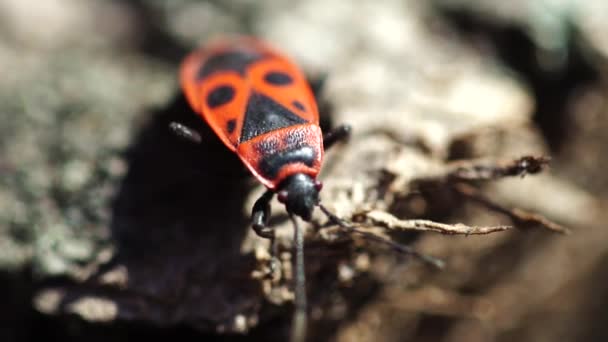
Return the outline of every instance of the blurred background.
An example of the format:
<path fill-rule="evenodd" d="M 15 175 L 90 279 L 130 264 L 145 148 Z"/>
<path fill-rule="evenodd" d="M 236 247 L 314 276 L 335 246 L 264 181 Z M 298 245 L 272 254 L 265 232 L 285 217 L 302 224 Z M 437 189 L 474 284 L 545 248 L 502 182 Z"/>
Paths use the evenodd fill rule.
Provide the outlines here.
<path fill-rule="evenodd" d="M 372 268 L 344 281 L 344 260 L 311 267 L 312 339 L 347 341 L 600 341 L 608 340 L 608 231 L 605 226 L 608 189 L 608 2 L 587 0 L 519 0 L 504 2 L 477 0 L 352 0 L 121 1 L 117 0 L 0 0 L 0 321 L 0 341 L 122 341 L 136 338 L 194 340 L 282 340 L 290 325 L 290 304 L 271 302 L 248 275 L 254 266 L 253 252 L 241 252 L 241 243 L 248 236 L 247 213 L 260 187 L 244 175 L 238 163 L 216 140 L 201 150 L 175 140 L 164 129 L 175 118 L 201 126 L 181 97 L 176 77 L 182 56 L 210 38 L 222 34 L 249 34 L 265 38 L 290 56 L 311 76 L 329 74 L 323 99 L 332 110 L 327 120 L 352 123 L 356 133 L 352 147 L 342 150 L 346 165 L 357 165 L 357 142 L 367 134 L 389 132 L 394 139 L 424 146 L 416 152 L 425 165 L 482 157 L 515 158 L 528 153 L 552 156 L 551 168 L 545 174 L 486 185 L 484 191 L 502 204 L 532 210 L 573 229 L 568 237 L 533 229 L 478 237 L 422 236 L 416 247 L 447 260 L 448 268 L 440 274 L 417 268 L 385 255 L 372 258 Z M 495 223 L 499 219 L 485 211 L 443 197 L 414 211 L 416 216 L 448 222 Z M 331 164 L 326 175 L 329 183 L 347 182 L 351 168 Z M 376 144 L 376 152 L 389 156 L 394 145 Z M 391 203 L 391 212 L 400 212 L 399 203 Z"/>

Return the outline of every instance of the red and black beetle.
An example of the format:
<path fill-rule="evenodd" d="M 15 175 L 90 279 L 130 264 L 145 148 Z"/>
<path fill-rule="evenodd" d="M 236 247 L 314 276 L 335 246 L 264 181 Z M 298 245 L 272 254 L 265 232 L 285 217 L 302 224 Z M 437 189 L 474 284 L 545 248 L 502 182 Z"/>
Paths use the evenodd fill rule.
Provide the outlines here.
<path fill-rule="evenodd" d="M 269 215 L 269 203 L 274 193 L 278 194 L 279 201 L 285 204 L 288 212 L 309 221 L 315 206 L 319 204 L 319 192 L 323 184 L 316 179 L 322 164 L 324 151 L 337 141 L 347 137 L 351 131 L 349 126 L 340 126 L 323 136 L 319 123 L 319 115 L 315 98 L 310 86 L 301 70 L 285 56 L 264 43 L 253 38 L 241 37 L 216 41 L 186 57 L 180 69 L 180 82 L 187 99 L 192 107 L 209 125 L 228 148 L 236 153 L 251 172 L 269 190 L 254 204 L 253 217 L 253 227 L 260 236 L 271 238 L 274 232 L 266 226 Z M 180 124 L 173 123 L 172 128 L 183 136 L 196 138 L 197 133 Z"/>
<path fill-rule="evenodd" d="M 320 206 L 319 193 L 323 184 L 316 179 L 322 166 L 324 151 L 336 142 L 350 136 L 350 126 L 344 125 L 323 135 L 319 123 L 319 116 L 315 95 L 301 70 L 288 58 L 265 43 L 250 37 L 238 37 L 215 41 L 187 56 L 181 65 L 180 74 L 180 83 L 189 103 L 196 113 L 201 116 L 229 149 L 236 153 L 251 172 L 268 189 L 254 204 L 252 212 L 252 225 L 257 234 L 263 237 L 273 239 L 274 231 L 266 225 L 270 215 L 270 201 L 276 192 L 294 223 L 296 255 L 296 314 L 294 324 L 294 339 L 301 340 L 304 336 L 306 309 L 303 263 L 303 238 L 293 214 L 309 222 L 316 206 Z M 179 123 L 171 123 L 170 128 L 181 136 L 201 142 L 199 133 Z M 325 208 L 321 207 L 326 214 L 331 215 Z"/>

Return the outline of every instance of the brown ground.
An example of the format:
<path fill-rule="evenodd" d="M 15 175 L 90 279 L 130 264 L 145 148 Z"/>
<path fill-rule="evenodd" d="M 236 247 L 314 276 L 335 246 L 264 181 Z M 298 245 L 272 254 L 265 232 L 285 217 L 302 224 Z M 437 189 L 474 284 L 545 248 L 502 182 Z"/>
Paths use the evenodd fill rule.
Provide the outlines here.
<path fill-rule="evenodd" d="M 365 233 L 412 247 L 446 262 L 441 271 L 359 234 L 342 231 L 318 213 L 307 229 L 306 252 L 311 340 L 362 341 L 606 341 L 608 231 L 605 227 L 608 191 L 608 137 L 608 6 L 596 1 L 518 1 L 499 3 L 470 0 L 442 1 L 305 0 L 286 3 L 271 1 L 37 1 L 7 0 L 0 1 L 0 187 L 0 341 L 168 339 L 184 340 L 219 339 L 281 341 L 288 335 L 291 316 L 291 228 L 282 206 L 273 202 L 273 221 L 280 238 L 282 267 L 274 279 L 266 278 L 267 244 L 248 228 L 249 211 L 262 189 L 186 105 L 175 80 L 180 59 L 197 44 L 219 34 L 247 33 L 265 38 L 294 58 L 313 79 L 329 74 L 321 100 L 323 128 L 347 122 L 355 128 L 351 141 L 327 153 L 323 174 L 323 202 L 340 216 L 356 223 Z M 165 127 L 174 119 L 198 127 L 204 134 L 204 145 L 194 146 L 174 138 Z M 542 159 L 518 159 L 524 156 L 551 156 L 548 169 Z"/>

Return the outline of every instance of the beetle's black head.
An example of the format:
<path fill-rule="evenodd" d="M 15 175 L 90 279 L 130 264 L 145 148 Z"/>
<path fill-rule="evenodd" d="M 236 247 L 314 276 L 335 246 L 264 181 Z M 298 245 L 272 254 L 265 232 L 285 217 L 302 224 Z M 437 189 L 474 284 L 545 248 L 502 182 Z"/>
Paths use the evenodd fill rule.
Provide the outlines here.
<path fill-rule="evenodd" d="M 286 205 L 286 210 L 290 213 L 296 214 L 306 221 L 310 221 L 314 208 L 319 202 L 319 192 L 322 187 L 322 183 L 305 174 L 299 173 L 286 179 L 280 184 L 278 194 L 278 200 Z"/>

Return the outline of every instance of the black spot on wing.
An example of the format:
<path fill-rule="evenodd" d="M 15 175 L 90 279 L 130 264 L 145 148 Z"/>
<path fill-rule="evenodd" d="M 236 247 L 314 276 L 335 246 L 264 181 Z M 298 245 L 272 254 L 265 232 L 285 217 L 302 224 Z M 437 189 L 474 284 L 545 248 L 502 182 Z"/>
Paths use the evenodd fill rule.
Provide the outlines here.
<path fill-rule="evenodd" d="M 227 122 L 227 130 L 229 134 L 233 133 L 234 130 L 236 126 L 236 120 L 234 119 L 232 119 Z"/>
<path fill-rule="evenodd" d="M 306 123 L 307 121 L 298 116 L 285 107 L 266 96 L 258 93 L 253 92 L 250 96 L 248 102 L 243 127 L 241 133 L 241 143 L 268 132 L 282 128 L 300 124 Z"/>
<path fill-rule="evenodd" d="M 225 104 L 229 102 L 233 99 L 235 94 L 235 88 L 229 85 L 221 85 L 211 90 L 208 94 L 206 100 L 207 104 L 209 108 L 213 108 L 218 107 Z"/>
<path fill-rule="evenodd" d="M 267 72 L 264 76 L 264 80 L 268 83 L 277 86 L 281 86 L 288 85 L 294 82 L 291 76 L 283 72 L 277 71 L 269 71 L 271 72 Z"/>
<path fill-rule="evenodd" d="M 275 154 L 266 156 L 259 162 L 259 168 L 263 176 L 272 179 L 276 177 L 284 165 L 296 163 L 302 163 L 310 167 L 314 165 L 316 154 L 315 150 L 309 146 L 303 146 L 298 148 L 285 150 Z"/>
<path fill-rule="evenodd" d="M 263 58 L 263 55 L 254 51 L 246 50 L 233 50 L 218 54 L 208 58 L 204 64 L 199 70 L 197 74 L 197 80 L 201 80 L 214 72 L 223 71 L 235 71 L 242 75 L 243 75 L 247 66 Z"/>
<path fill-rule="evenodd" d="M 305 106 L 300 102 L 296 100 L 295 99 L 292 103 L 294 107 L 295 107 L 301 111 L 305 112 L 306 110 Z"/>

